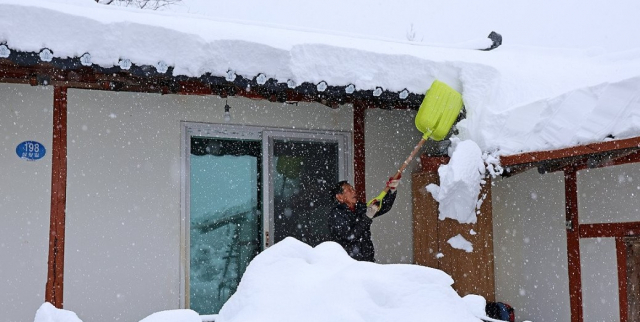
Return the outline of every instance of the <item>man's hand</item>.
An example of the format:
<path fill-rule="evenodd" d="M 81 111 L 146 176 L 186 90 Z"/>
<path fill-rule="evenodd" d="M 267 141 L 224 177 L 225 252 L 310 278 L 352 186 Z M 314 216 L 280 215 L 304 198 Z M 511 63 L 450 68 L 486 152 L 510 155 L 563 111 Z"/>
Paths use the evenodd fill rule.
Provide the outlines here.
<path fill-rule="evenodd" d="M 370 219 L 374 219 L 373 218 L 378 211 L 379 210 L 379 206 L 378 203 L 374 202 L 368 207 L 367 208 L 366 214 Z"/>
<path fill-rule="evenodd" d="M 399 184 L 401 179 L 400 177 L 397 179 L 392 178 L 394 177 L 390 177 L 386 184 L 389 188 L 391 192 L 394 192 Z"/>

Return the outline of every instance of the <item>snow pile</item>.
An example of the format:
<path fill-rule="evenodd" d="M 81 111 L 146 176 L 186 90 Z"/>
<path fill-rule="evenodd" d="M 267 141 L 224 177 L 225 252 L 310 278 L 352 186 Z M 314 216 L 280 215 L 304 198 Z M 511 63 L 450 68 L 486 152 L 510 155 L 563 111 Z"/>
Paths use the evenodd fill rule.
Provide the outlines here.
<path fill-rule="evenodd" d="M 440 178 L 440 185 L 431 184 L 426 187 L 427 191 L 431 193 L 436 201 L 439 203 L 439 219 L 443 220 L 447 218 L 455 219 L 461 223 L 477 223 L 476 210 L 480 205 L 478 198 L 484 180 L 485 168 L 482 152 L 476 143 L 470 140 L 463 141 L 453 138 L 451 158 L 449 163 L 441 166 L 438 170 Z"/>
<path fill-rule="evenodd" d="M 203 320 L 198 313 L 192 310 L 186 309 L 181 309 L 179 310 L 170 310 L 162 311 L 154 313 L 143 319 L 139 322 L 202 322 Z"/>
<path fill-rule="evenodd" d="M 334 321 L 395 321 L 480 322 L 474 313 L 484 312 L 485 300 L 467 296 L 470 300 L 463 299 L 450 287 L 453 282 L 450 276 L 439 270 L 421 266 L 402 264 L 385 265 L 356 261 L 349 257 L 339 244 L 332 242 L 325 242 L 313 248 L 293 238 L 289 237 L 262 252 L 250 264 L 242 279 L 237 291 L 223 307 L 215 322 L 242 322 L 259 321 L 263 322 Z"/>
<path fill-rule="evenodd" d="M 250 264 L 240 283 L 237 291 L 222 308 L 219 314 L 201 316 L 193 310 L 181 309 L 155 312 L 139 322 L 201 322 L 206 321 L 227 322 L 291 322 L 360 321 L 383 322 L 410 321 L 429 322 L 479 322 L 483 319 L 493 321 L 485 316 L 486 299 L 477 295 L 468 295 L 461 298 L 451 286 L 453 282 L 450 276 L 439 270 L 423 266 L 403 264 L 378 264 L 353 260 L 338 243 L 326 242 L 314 248 L 293 238 L 288 237 L 259 254 Z M 82 322 L 74 312 L 55 308 L 49 303 L 44 303 L 37 312 L 34 322 Z"/>
<path fill-rule="evenodd" d="M 82 322 L 74 312 L 54 307 L 51 303 L 46 302 L 40 306 L 40 307 L 36 312 L 34 322 Z"/>

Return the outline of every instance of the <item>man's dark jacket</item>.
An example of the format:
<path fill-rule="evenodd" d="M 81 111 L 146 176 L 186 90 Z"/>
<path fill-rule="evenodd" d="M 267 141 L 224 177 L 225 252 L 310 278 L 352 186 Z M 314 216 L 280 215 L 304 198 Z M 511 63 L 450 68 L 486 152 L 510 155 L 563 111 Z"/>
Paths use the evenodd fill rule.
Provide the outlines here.
<path fill-rule="evenodd" d="M 337 204 L 330 212 L 328 221 L 332 240 L 340 244 L 351 257 L 357 260 L 374 262 L 374 246 L 371 237 L 371 229 L 372 219 L 366 216 L 367 207 L 365 203 L 357 202 L 354 210 L 349 209 L 346 204 L 342 203 Z M 388 212 L 391 208 L 395 200 L 397 192 L 389 193 L 383 198 L 382 206 L 380 210 L 376 213 L 375 218 Z"/>

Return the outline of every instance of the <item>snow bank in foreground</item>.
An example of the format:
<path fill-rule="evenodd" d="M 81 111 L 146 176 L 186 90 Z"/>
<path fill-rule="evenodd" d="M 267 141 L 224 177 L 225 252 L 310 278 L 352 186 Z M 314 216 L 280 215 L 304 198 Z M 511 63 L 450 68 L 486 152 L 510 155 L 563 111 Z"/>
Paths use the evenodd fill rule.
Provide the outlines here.
<path fill-rule="evenodd" d="M 147 317 L 139 322 L 201 322 L 203 321 L 199 315 L 199 314 L 192 310 L 186 309 L 182 309 L 180 310 L 170 310 L 158 312 L 151 315 Z"/>
<path fill-rule="evenodd" d="M 452 152 L 449 164 L 440 166 L 438 170 L 440 178 L 440 186 L 433 184 L 428 185 L 426 188 L 433 196 L 435 200 L 439 202 L 439 219 L 443 220 L 447 218 L 455 219 L 461 223 L 476 223 L 477 219 L 475 209 L 480 206 L 478 199 L 485 172 L 485 166 L 482 156 L 482 152 L 476 143 L 470 140 L 462 141 L 452 138 Z"/>
<path fill-rule="evenodd" d="M 237 291 L 222 308 L 215 322 L 245 322 L 256 321 L 267 322 L 308 321 L 391 321 L 451 322 L 480 321 L 472 312 L 484 312 L 484 301 L 465 301 L 450 287 L 453 282 L 450 276 L 439 270 L 421 266 L 402 264 L 389 264 L 385 265 L 356 261 L 350 258 L 336 242 L 325 242 L 313 248 L 290 237 L 264 251 L 252 261 L 242 279 Z M 474 308 L 468 308 L 469 303 L 473 303 Z"/>
<path fill-rule="evenodd" d="M 205 321 L 228 322 L 296 322 L 300 321 L 313 322 L 337 321 L 350 322 L 416 321 L 425 322 L 466 322 L 495 321 L 485 316 L 486 299 L 477 295 L 468 295 L 462 298 L 452 288 L 453 281 L 450 276 L 439 270 L 422 266 L 403 264 L 379 264 L 356 261 L 349 257 L 339 244 L 332 242 L 325 242 L 314 248 L 293 238 L 289 237 L 260 253 L 251 263 L 243 276 L 237 291 L 223 307 L 218 315 L 202 316 L 192 310 L 185 309 L 161 311 L 150 315 L 139 322 L 201 322 Z M 44 303 L 37 312 L 35 322 L 82 322 L 74 312 L 55 308 L 49 303 Z"/>

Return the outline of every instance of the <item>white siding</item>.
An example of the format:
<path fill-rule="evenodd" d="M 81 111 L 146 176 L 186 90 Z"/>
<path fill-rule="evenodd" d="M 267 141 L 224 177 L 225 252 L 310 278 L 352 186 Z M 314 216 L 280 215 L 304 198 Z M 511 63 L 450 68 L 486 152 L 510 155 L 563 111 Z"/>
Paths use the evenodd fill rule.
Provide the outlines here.
<path fill-rule="evenodd" d="M 541 175 L 534 169 L 510 178 L 495 180 L 492 192 L 493 210 L 496 300 L 511 304 L 515 309 L 517 321 L 529 320 L 536 321 L 570 321 L 570 309 L 568 283 L 566 234 L 564 223 L 565 219 L 564 200 L 564 180 L 562 172 Z"/>
<path fill-rule="evenodd" d="M 386 182 L 390 176 L 394 175 L 422 137 L 422 133 L 416 129 L 414 121 L 416 112 L 408 110 L 393 110 L 369 109 L 366 113 L 365 138 L 366 154 L 366 196 L 368 201 L 378 195 L 385 187 Z M 405 171 L 400 185 L 398 189 L 398 196 L 391 211 L 383 216 L 375 219 L 372 228 L 372 237 L 376 251 L 376 260 L 380 263 L 413 263 L 413 232 L 411 181 L 411 172 L 419 167 L 418 160 L 414 159 L 411 164 Z"/>
<path fill-rule="evenodd" d="M 52 121 L 53 87 L 0 84 L 0 217 L 2 222 L 0 226 L 0 291 L 0 320 L 4 322 L 33 321 L 37 308 L 43 303 L 47 274 L 50 208 Z M 24 141 L 37 141 L 45 146 L 46 154 L 42 159 L 31 161 L 20 159 L 16 153 L 16 146 Z"/>
<path fill-rule="evenodd" d="M 629 164 L 593 169 L 587 169 L 578 172 L 578 193 L 579 217 L 580 223 L 605 223 L 636 222 L 640 221 L 640 163 Z"/>
<path fill-rule="evenodd" d="M 580 240 L 581 277 L 582 283 L 583 317 L 585 321 L 619 321 L 619 295 L 617 270 L 616 247 L 614 238 L 589 238 Z"/>

